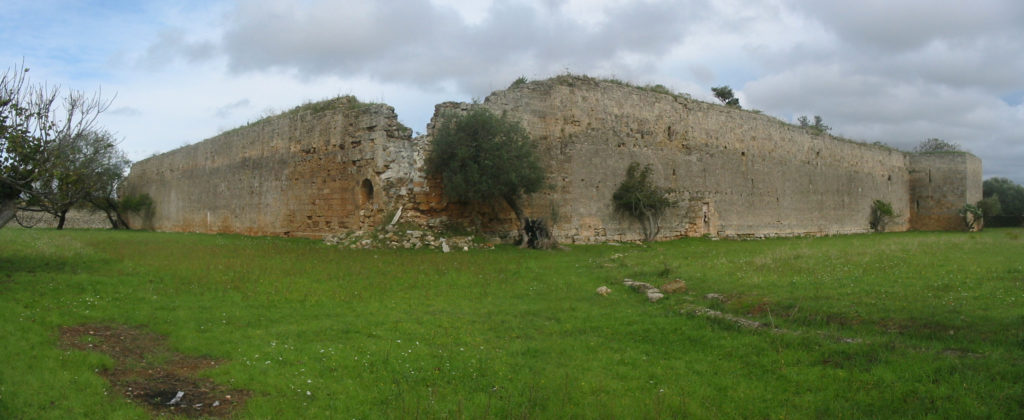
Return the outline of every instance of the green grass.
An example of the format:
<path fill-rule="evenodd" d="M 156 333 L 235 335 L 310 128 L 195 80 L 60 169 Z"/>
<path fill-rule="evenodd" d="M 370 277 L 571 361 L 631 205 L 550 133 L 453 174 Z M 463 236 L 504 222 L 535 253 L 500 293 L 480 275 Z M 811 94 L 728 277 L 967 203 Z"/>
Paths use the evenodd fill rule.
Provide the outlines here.
<path fill-rule="evenodd" d="M 579 246 L 568 251 L 540 252 L 507 247 L 447 254 L 426 250 L 344 250 L 309 240 L 137 232 L 2 229 L 0 233 L 0 395 L 0 418 L 146 418 L 150 414 L 114 393 L 96 372 L 113 364 L 105 355 L 60 348 L 58 327 L 92 322 L 141 326 L 166 336 L 175 351 L 227 361 L 204 375 L 229 386 L 254 392 L 237 418 L 871 418 L 1024 417 L 1024 229 L 991 229 L 978 233 L 915 233 L 746 241 L 683 240 L 646 246 Z M 659 284 L 680 277 L 690 290 L 653 304 L 620 284 L 623 277 Z M 784 332 L 745 329 L 730 322 L 680 313 L 684 305 L 705 306 L 774 326 Z M 606 298 L 593 293 L 602 284 L 614 289 Z M 725 303 L 703 298 L 709 292 L 727 296 Z"/>

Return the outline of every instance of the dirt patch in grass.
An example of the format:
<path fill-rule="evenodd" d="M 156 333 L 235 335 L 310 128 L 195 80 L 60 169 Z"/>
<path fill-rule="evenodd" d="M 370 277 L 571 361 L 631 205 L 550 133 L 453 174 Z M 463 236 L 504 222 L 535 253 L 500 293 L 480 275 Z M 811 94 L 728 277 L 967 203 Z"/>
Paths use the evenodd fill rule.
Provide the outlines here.
<path fill-rule="evenodd" d="M 63 346 L 86 351 L 98 351 L 111 357 L 115 363 L 114 368 L 101 370 L 99 374 L 106 378 L 116 390 L 126 397 L 141 404 L 156 414 L 171 414 L 192 417 L 226 417 L 243 404 L 250 394 L 244 390 L 231 389 L 215 383 L 211 379 L 197 377 L 198 372 L 216 366 L 218 361 L 207 358 L 187 356 L 170 350 L 164 337 L 138 328 L 112 325 L 81 325 L 60 328 L 60 338 Z"/>

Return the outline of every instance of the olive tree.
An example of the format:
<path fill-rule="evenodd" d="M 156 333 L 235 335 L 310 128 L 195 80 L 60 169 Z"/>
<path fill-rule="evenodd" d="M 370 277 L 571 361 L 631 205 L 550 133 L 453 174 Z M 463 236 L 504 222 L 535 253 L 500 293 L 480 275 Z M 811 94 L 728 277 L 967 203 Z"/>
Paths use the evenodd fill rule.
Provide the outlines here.
<path fill-rule="evenodd" d="M 984 216 L 983 211 L 978 206 L 968 203 L 958 210 L 958 213 L 961 217 L 967 231 L 974 231 L 982 225 L 980 223 Z"/>
<path fill-rule="evenodd" d="M 650 165 L 641 167 L 639 163 L 633 161 L 627 169 L 626 176 L 612 196 L 614 206 L 617 211 L 635 218 L 641 225 L 645 241 L 650 241 L 656 238 L 660 231 L 660 220 L 666 210 L 678 204 L 669 197 L 671 190 L 656 186 L 651 179 L 653 171 Z"/>
<path fill-rule="evenodd" d="M 728 107 L 741 108 L 740 104 L 739 99 L 735 97 L 732 89 L 726 85 L 716 87 L 712 87 L 711 89 L 715 97 Z"/>
<path fill-rule="evenodd" d="M 889 202 L 883 200 L 877 199 L 872 202 L 870 210 L 869 223 L 870 229 L 876 232 L 884 232 L 889 222 L 894 218 L 898 216 Z"/>
<path fill-rule="evenodd" d="M 488 202 L 496 200 L 503 200 L 514 213 L 519 225 L 522 245 L 540 248 L 554 245 L 543 222 L 526 216 L 520 204 L 524 196 L 540 190 L 544 184 L 545 173 L 539 162 L 536 146 L 523 126 L 505 114 L 498 115 L 486 108 L 478 106 L 463 114 L 450 113 L 441 117 L 433 136 L 432 147 L 426 161 L 427 173 L 441 178 L 445 196 L 455 202 Z"/>

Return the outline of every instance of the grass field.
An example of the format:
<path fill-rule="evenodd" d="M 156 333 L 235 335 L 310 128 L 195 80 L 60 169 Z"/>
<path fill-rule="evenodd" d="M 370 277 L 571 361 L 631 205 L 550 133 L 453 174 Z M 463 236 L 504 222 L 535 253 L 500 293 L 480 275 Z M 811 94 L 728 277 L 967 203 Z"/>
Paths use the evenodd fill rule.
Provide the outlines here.
<path fill-rule="evenodd" d="M 152 413 L 104 379 L 123 366 L 116 356 L 83 349 L 103 347 L 95 336 L 68 336 L 69 332 L 107 328 L 159 334 L 167 339 L 126 363 L 144 368 L 181 362 L 186 355 L 215 363 L 194 375 L 233 391 L 213 390 L 223 408 L 229 404 L 218 393 L 236 392 L 234 418 L 911 418 L 1024 418 L 1024 229 L 991 229 L 978 233 L 910 233 L 748 241 L 682 240 L 645 246 L 629 245 L 574 246 L 565 251 L 542 252 L 507 247 L 446 254 L 425 250 L 346 250 L 307 240 L 141 232 L 27 230 L 7 228 L 0 233 L 0 418 L 148 418 Z M 687 282 L 689 291 L 652 303 L 620 284 L 623 277 L 658 285 L 677 278 Z M 725 319 L 694 315 L 694 306 L 756 321 L 769 328 L 749 329 Z M 614 290 L 608 297 L 594 293 L 602 284 Z M 127 381 L 144 377 L 130 371 L 120 371 Z"/>

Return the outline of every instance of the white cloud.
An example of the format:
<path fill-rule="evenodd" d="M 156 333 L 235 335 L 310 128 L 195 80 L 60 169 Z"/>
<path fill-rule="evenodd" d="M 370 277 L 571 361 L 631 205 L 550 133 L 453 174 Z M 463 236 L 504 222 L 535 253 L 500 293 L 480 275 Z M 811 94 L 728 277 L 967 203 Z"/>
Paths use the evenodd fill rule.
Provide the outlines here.
<path fill-rule="evenodd" d="M 520 76 L 537 79 L 568 71 L 662 85 L 711 100 L 710 86 L 730 84 L 744 105 L 790 120 L 799 115 L 822 115 L 836 132 L 861 140 L 882 140 L 907 148 L 930 136 L 959 142 L 983 158 L 987 175 L 1008 176 L 1024 184 L 1024 140 L 1018 128 L 1024 123 L 1024 24 L 1024 3 L 1010 0 L 864 1 L 855 4 L 801 0 L 485 0 L 398 0 L 387 2 L 308 0 L 297 2 L 262 0 L 170 3 L 145 0 L 120 9 L 105 5 L 14 0 L 0 4 L 0 56 L 12 64 L 25 57 L 35 77 L 86 90 L 101 84 L 105 92 L 117 90 L 116 111 L 109 112 L 104 121 L 126 138 L 124 145 L 134 159 L 193 142 L 254 119 L 266 108 L 285 110 L 306 101 L 347 93 L 394 106 L 403 122 L 421 132 L 437 102 L 483 97 Z"/>

